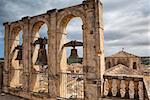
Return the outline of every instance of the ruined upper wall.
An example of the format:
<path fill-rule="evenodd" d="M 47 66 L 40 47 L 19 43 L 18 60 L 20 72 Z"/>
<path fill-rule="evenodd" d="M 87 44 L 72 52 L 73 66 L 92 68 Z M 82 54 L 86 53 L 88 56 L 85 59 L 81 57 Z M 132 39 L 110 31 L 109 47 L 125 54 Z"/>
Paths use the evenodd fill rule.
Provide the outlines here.
<path fill-rule="evenodd" d="M 3 25 L 10 24 L 8 25 L 15 26 L 17 24 L 22 24 L 23 19 L 27 19 L 34 20 L 38 18 L 43 18 L 47 16 L 47 15 L 51 15 L 52 16 L 57 12 L 61 12 L 67 9 L 75 9 L 73 8 L 77 9 L 76 8 L 82 9 L 82 7 L 85 8 L 82 6 L 88 7 L 92 7 L 91 4 L 91 3 L 90 4 L 89 6 L 88 3 L 91 2 L 92 2 L 95 3 L 93 2 L 98 2 L 102 5 L 103 5 L 102 2 L 102 0 L 85 0 L 81 3 L 83 4 L 79 4 L 74 6 L 67 7 L 60 9 L 53 9 L 49 10 L 46 12 L 45 13 L 33 16 L 29 17 L 31 16 L 27 16 L 23 17 L 19 20 L 18 20 L 11 22 L 7 22 L 3 23 Z M 86 6 L 87 4 L 88 6 Z"/>

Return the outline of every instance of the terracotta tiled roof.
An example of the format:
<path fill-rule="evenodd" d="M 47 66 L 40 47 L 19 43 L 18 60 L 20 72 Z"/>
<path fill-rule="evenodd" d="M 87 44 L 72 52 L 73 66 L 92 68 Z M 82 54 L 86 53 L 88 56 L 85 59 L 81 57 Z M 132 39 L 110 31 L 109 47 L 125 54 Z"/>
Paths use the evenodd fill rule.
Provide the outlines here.
<path fill-rule="evenodd" d="M 123 51 L 120 51 L 110 56 L 107 57 L 139 57 L 133 54 L 131 54 L 127 52 Z"/>
<path fill-rule="evenodd" d="M 134 77 L 142 77 L 142 72 L 129 68 L 127 66 L 120 64 L 117 65 L 105 71 L 104 75 L 111 76 L 126 76 L 131 77 L 129 76 Z"/>

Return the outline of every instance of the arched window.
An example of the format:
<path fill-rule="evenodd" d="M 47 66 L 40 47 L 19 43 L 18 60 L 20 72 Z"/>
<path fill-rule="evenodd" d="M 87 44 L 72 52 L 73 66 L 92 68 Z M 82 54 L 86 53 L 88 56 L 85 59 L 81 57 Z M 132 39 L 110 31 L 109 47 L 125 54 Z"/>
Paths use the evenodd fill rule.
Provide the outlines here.
<path fill-rule="evenodd" d="M 137 63 L 135 62 L 133 62 L 133 69 L 137 69 Z"/>
<path fill-rule="evenodd" d="M 111 62 L 109 60 L 108 65 L 107 69 L 108 68 L 111 68 Z"/>

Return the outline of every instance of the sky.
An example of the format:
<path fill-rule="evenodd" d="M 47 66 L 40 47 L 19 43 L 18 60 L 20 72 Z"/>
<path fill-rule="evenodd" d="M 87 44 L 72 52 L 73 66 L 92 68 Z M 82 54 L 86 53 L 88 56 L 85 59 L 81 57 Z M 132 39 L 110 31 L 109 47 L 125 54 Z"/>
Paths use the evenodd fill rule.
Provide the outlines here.
<path fill-rule="evenodd" d="M 104 40 L 105 48 L 105 56 L 108 56 L 113 54 L 123 49 L 124 47 L 124 50 L 130 53 L 132 53 L 139 56 L 150 56 L 150 0 L 103 0 L 104 10 L 104 14 L 103 18 L 104 20 L 104 32 L 105 42 Z M 31 16 L 38 15 L 44 13 L 48 10 L 56 8 L 58 9 L 71 6 L 82 3 L 83 0 L 0 0 L 0 48 L 1 46 L 0 53 L 0 57 L 4 57 L 4 32 L 3 23 L 6 22 L 11 22 L 16 20 L 20 20 L 22 17 L 27 16 Z M 81 28 L 82 22 L 79 18 L 78 18 L 71 20 L 71 21 L 67 27 L 67 31 L 70 35 L 68 36 L 69 40 L 73 38 L 70 37 L 72 37 L 78 40 L 82 40 L 79 36 L 82 32 Z M 46 32 L 43 30 L 41 30 L 41 32 Z M 78 35 L 75 34 L 80 34 Z"/>

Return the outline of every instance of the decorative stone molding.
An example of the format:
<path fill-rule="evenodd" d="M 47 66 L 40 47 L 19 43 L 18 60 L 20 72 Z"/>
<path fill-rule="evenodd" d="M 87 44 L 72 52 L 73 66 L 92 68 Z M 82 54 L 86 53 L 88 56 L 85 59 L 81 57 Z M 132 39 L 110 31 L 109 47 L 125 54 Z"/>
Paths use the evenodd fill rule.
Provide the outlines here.
<path fill-rule="evenodd" d="M 117 95 L 117 84 L 116 79 L 112 79 L 112 95 L 115 96 Z"/>
<path fill-rule="evenodd" d="M 129 84 L 129 97 L 132 99 L 134 99 L 134 81 L 130 81 Z"/>
<path fill-rule="evenodd" d="M 120 87 L 120 92 L 122 99 L 125 95 L 126 91 L 125 87 L 126 89 L 125 81 L 123 80 L 121 80 Z"/>

